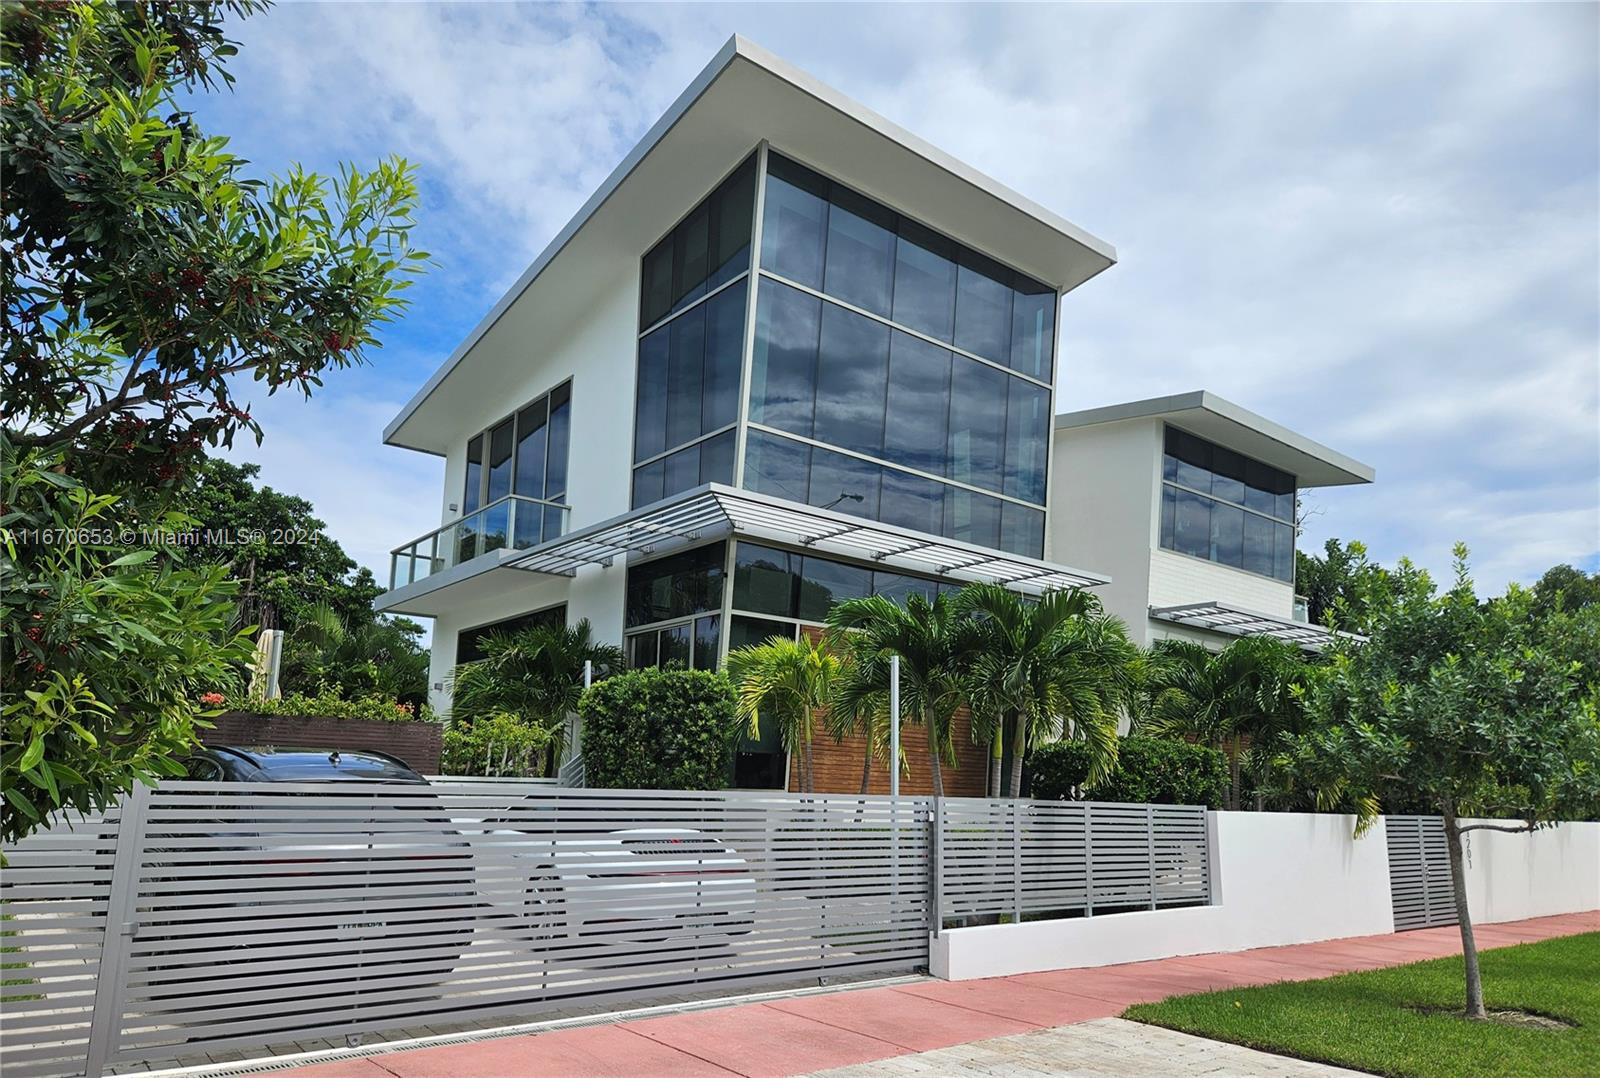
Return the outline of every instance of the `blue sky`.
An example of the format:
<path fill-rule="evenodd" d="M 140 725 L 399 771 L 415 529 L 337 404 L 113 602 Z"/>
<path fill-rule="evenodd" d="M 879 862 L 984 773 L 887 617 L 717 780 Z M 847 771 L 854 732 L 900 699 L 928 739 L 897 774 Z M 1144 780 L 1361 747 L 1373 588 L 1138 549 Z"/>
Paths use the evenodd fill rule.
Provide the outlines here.
<path fill-rule="evenodd" d="M 1378 559 L 1445 569 L 1455 539 L 1471 545 L 1480 586 L 1492 592 L 1562 561 L 1600 569 L 1600 5 L 1589 4 L 996 6 L 601 5 L 288 3 L 235 26 L 237 88 L 198 103 L 202 123 L 267 174 L 296 161 L 318 169 L 400 153 L 420 167 L 423 193 L 418 239 L 436 261 L 370 367 L 337 375 L 315 399 L 255 402 L 267 439 L 233 454 L 260 463 L 267 483 L 309 497 L 349 552 L 384 575 L 388 549 L 437 525 L 442 462 L 380 444 L 381 430 L 733 31 L 743 34 L 1117 246 L 1121 264 L 1067 296 L 1062 315 L 1058 411 L 1205 387 L 1377 467 L 1377 485 L 1313 492 L 1304 548 L 1333 536 L 1364 539 Z"/>

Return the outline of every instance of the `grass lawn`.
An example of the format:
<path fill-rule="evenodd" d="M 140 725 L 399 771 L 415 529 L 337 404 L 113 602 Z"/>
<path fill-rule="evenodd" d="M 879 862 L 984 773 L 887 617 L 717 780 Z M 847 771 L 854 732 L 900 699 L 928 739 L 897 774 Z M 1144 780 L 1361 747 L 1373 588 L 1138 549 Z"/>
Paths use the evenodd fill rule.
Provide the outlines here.
<path fill-rule="evenodd" d="M 1286 1055 L 1404 1078 L 1480 1078 L 1484 1076 L 1536 1076 L 1540 1078 L 1592 1078 L 1600 1074 L 1600 932 L 1479 952 L 1487 1009 L 1517 1009 L 1558 1016 L 1576 1024 L 1574 1028 L 1547 1030 L 1466 1021 L 1451 1014 L 1421 1014 L 1414 1008 L 1463 1008 L 1463 966 L 1459 956 L 1311 981 L 1214 992 L 1133 1006 L 1125 1018 Z"/>

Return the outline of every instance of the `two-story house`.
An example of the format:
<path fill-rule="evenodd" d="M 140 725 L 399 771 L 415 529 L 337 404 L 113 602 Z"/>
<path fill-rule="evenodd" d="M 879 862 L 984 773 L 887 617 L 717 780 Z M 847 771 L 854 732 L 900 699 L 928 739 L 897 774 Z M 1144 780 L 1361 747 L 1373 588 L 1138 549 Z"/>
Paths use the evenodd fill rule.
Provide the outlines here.
<path fill-rule="evenodd" d="M 631 664 L 716 668 L 730 647 L 817 629 L 832 602 L 856 595 L 930 593 L 983 579 L 1033 593 L 1065 586 L 1114 587 L 1130 543 L 1149 540 L 1128 601 L 1111 604 L 1143 635 L 1149 598 L 1198 595 L 1182 586 L 1156 592 L 1160 531 L 1128 517 L 1116 557 L 1082 533 L 1097 522 L 1075 504 L 1085 488 L 1132 481 L 1157 516 L 1159 445 L 1142 479 L 1131 461 L 1096 479 L 1054 414 L 1060 299 L 1116 261 L 1112 247 L 738 37 L 728 43 L 383 433 L 385 443 L 439 455 L 446 461 L 441 528 L 396 550 L 381 610 L 434 618 L 433 705 L 447 710 L 449 675 L 488 632 L 539 621 L 589 619 L 599 636 L 622 644 Z M 741 746 L 735 784 L 779 788 L 788 780 L 782 749 L 771 742 Z M 854 789 L 860 778 L 860 749 L 847 745 L 822 752 L 816 766 L 824 789 Z M 946 788 L 953 794 L 983 794 L 982 753 L 957 732 L 964 759 Z M 1301 461 L 1258 450 L 1253 458 L 1306 485 L 1324 478 Z M 926 786 L 924 759 L 908 731 L 909 792 Z M 1254 559 L 1248 572 L 1292 593 L 1275 564 L 1263 575 Z M 1217 585 L 1203 597 L 1223 601 L 1256 593 Z M 1194 437 L 1227 443 L 1207 426 L 1190 424 Z M 1180 552 L 1191 558 L 1187 509 Z"/>

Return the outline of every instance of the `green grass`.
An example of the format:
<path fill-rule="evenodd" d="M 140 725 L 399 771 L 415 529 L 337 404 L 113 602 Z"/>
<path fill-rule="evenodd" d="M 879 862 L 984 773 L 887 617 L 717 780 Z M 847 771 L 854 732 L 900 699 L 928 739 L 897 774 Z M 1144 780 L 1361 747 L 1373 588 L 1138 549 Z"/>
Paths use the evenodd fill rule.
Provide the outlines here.
<path fill-rule="evenodd" d="M 1130 1007 L 1123 1017 L 1267 1051 L 1402 1078 L 1481 1078 L 1487 1076 L 1554 1078 L 1594 1078 L 1600 1074 L 1600 932 L 1480 952 L 1486 1006 L 1490 1009 L 1519 1009 L 1564 1018 L 1576 1027 L 1548 1030 L 1467 1021 L 1451 1013 L 1420 1014 L 1415 1007 L 1463 1009 L 1464 981 L 1460 956 L 1318 980 L 1198 994 Z"/>

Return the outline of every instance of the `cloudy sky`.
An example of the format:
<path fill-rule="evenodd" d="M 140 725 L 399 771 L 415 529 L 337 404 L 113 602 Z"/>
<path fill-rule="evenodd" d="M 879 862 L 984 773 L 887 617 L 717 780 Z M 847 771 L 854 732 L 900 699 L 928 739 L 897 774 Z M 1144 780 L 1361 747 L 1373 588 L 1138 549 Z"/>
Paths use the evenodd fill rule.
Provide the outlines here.
<path fill-rule="evenodd" d="M 418 236 L 437 261 L 369 368 L 339 376 L 313 401 L 256 402 L 268 439 L 235 455 L 261 463 L 267 483 L 309 497 L 349 552 L 384 575 L 388 549 L 437 525 L 441 461 L 380 444 L 381 429 L 733 32 L 741 33 L 1117 246 L 1121 264 L 1068 296 L 1063 307 L 1059 411 L 1205 387 L 1377 467 L 1376 486 L 1315 492 L 1303 547 L 1319 548 L 1326 537 L 1360 538 L 1386 563 L 1403 555 L 1440 570 L 1457 538 L 1471 545 L 1481 586 L 1492 591 L 1563 561 L 1600 570 L 1600 9 L 1596 4 L 965 6 L 286 4 L 238 25 L 237 89 L 201 102 L 202 122 L 267 174 L 296 161 L 322 169 L 399 153 L 420 167 L 424 197 Z"/>

